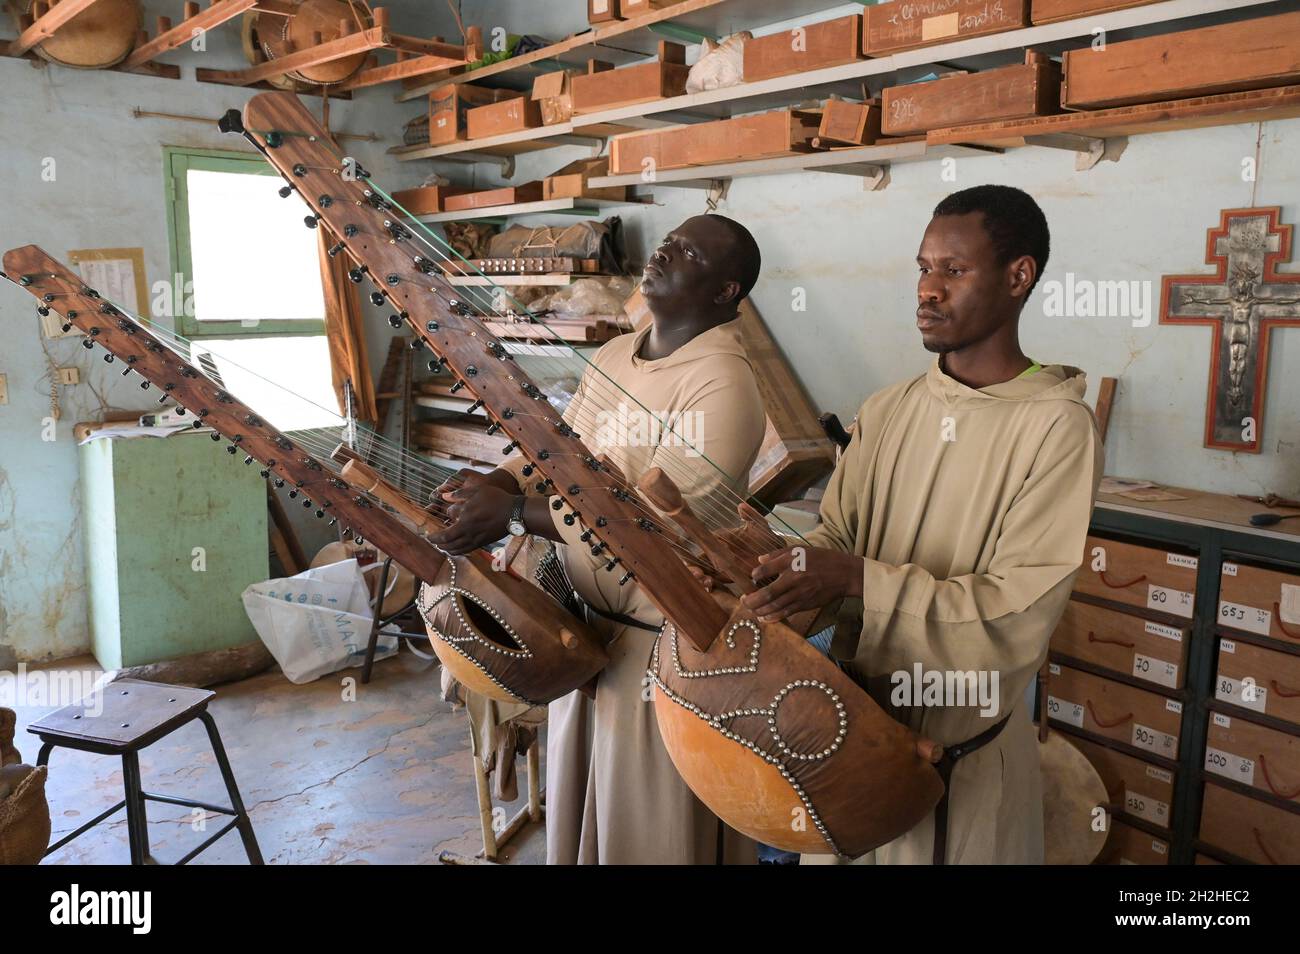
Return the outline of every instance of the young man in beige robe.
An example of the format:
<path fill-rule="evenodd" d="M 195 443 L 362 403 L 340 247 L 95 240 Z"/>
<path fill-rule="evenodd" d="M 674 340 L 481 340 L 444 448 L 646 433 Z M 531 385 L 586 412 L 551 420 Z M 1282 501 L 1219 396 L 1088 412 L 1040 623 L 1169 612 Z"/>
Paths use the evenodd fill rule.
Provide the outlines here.
<path fill-rule="evenodd" d="M 565 526 L 524 473 L 520 459 L 445 495 L 454 524 L 432 540 L 454 554 L 500 540 L 522 491 L 522 520 L 529 532 L 561 542 L 559 549 L 572 586 L 589 608 L 588 622 L 606 638 L 611 661 L 595 680 L 594 699 L 578 691 L 549 705 L 547 754 L 547 858 L 550 863 L 708 864 L 755 861 L 755 844 L 722 825 L 682 782 L 660 738 L 647 676 L 654 639 L 663 619 L 636 583 L 619 586 L 622 570 L 606 571 L 607 556 L 594 555 L 580 536 L 582 525 Z M 631 484 L 652 467 L 662 467 L 701 511 L 734 513 L 736 498 L 746 496 L 748 476 L 764 436 L 766 414 L 743 342 L 736 308 L 752 287 L 760 270 L 758 248 L 747 231 L 731 220 L 711 215 L 690 218 L 668 236 L 647 263 L 641 288 L 654 320 L 643 330 L 611 340 L 598 351 L 563 416 L 596 455 L 605 454 Z M 673 423 L 673 433 L 665 433 L 660 422 Z"/>
<path fill-rule="evenodd" d="M 924 347 L 939 356 L 926 374 L 875 393 L 860 408 L 855 433 L 824 493 L 820 527 L 806 536 L 810 548 L 770 554 L 754 577 L 777 579 L 744 600 L 760 616 L 773 619 L 843 600 L 833 651 L 874 697 L 914 730 L 949 747 L 979 739 L 985 744 L 950 765 L 946 843 L 936 857 L 936 815 L 861 860 L 877 863 L 1041 863 L 1043 859 L 1042 798 L 1037 749 L 1024 696 L 1043 660 L 1081 560 L 1104 455 L 1079 369 L 1058 365 L 1040 366 L 1024 355 L 1018 343 L 1019 315 L 1048 258 L 1049 237 L 1044 214 L 1027 194 L 1007 187 L 983 186 L 953 194 L 938 205 L 920 246 L 917 321 Z M 973 673 L 989 692 L 985 702 L 944 698 L 939 705 L 920 705 L 913 683 L 918 663 L 924 673 Z"/>

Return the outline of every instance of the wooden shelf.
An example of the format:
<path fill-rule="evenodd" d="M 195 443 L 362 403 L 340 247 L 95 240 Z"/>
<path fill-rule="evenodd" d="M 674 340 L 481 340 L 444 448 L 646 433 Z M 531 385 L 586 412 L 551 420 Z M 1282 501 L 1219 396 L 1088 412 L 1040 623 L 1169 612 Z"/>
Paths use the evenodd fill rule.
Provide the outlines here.
<path fill-rule="evenodd" d="M 465 162 L 464 153 L 498 157 L 511 156 L 569 145 L 578 145 L 596 148 L 603 145 L 603 135 L 575 135 L 571 123 L 563 123 L 494 136 L 437 145 L 421 144 L 399 146 L 388 149 L 388 154 L 400 161 L 456 157 Z"/>
<path fill-rule="evenodd" d="M 922 136 L 885 144 L 823 152 L 803 153 L 780 157 L 661 171 L 656 174 L 653 185 L 667 188 L 708 188 L 714 180 L 810 171 L 855 175 L 879 179 L 883 167 L 891 164 L 954 157 L 971 157 L 989 154 L 990 150 L 962 145 L 927 146 Z M 592 188 L 644 183 L 639 173 L 593 178 L 589 181 Z"/>
<path fill-rule="evenodd" d="M 1103 28 L 1111 43 L 1125 38 L 1134 32 L 1167 32 L 1264 13 L 1251 8 L 1277 4 L 1280 0 L 1166 0 L 1158 3 L 921 48 L 819 70 L 575 116 L 569 123 L 440 147 L 402 147 L 391 152 L 399 159 L 469 157 L 480 155 L 510 155 L 574 142 L 574 137 L 608 135 L 609 126 L 625 125 L 643 127 L 669 120 L 702 121 L 793 105 L 811 98 L 835 95 L 859 97 L 865 80 L 874 92 L 899 81 L 900 75 L 913 79 L 927 67 L 982 69 L 1021 62 L 1026 46 L 1054 55 Z M 716 15 L 727 0 L 696 4 L 689 1 L 640 19 L 611 25 L 595 35 L 610 37 L 609 28 L 617 28 L 620 37 L 635 29 L 649 29 L 644 21 L 693 23 L 692 16 Z M 506 71 L 512 60 L 441 82 L 475 80 Z M 831 3 L 793 4 L 786 19 L 830 8 Z M 566 50 L 593 44 L 591 39 L 575 44 L 576 37 L 527 56 L 531 57 L 562 46 Z M 748 2 L 730 9 L 739 21 L 754 16 Z M 398 96 L 399 101 L 412 98 L 409 91 Z M 658 181 L 667 181 L 668 173 L 661 173 Z M 680 10 L 679 17 L 661 16 Z M 733 28 L 742 28 L 747 24 L 738 21 Z"/>
<path fill-rule="evenodd" d="M 552 215 L 595 216 L 607 209 L 624 206 L 650 204 L 651 196 L 644 196 L 634 200 L 623 201 L 619 200 L 576 198 L 566 198 L 514 204 L 473 210 L 437 213 L 415 217 L 418 221 L 429 224 L 453 221 L 473 221 L 545 214 Z"/>

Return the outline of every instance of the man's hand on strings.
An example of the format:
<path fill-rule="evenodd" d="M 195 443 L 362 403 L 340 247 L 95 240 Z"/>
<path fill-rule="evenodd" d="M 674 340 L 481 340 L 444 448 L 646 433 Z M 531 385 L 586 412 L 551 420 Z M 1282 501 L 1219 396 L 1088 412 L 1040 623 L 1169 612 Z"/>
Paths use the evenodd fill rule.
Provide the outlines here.
<path fill-rule="evenodd" d="M 435 491 L 434 511 L 443 515 L 450 525 L 444 530 L 428 535 L 428 539 L 441 549 L 452 555 L 462 555 L 495 542 L 506 536 L 509 517 L 518 494 L 507 491 L 491 476 L 472 471 L 464 471 L 459 475 L 454 475 Z"/>
<path fill-rule="evenodd" d="M 765 623 L 785 618 L 807 610 L 819 610 L 833 601 L 862 594 L 864 562 L 861 557 L 835 550 L 799 546 L 763 554 L 751 577 L 756 585 L 767 579 L 767 584 L 742 598 L 743 605 Z"/>

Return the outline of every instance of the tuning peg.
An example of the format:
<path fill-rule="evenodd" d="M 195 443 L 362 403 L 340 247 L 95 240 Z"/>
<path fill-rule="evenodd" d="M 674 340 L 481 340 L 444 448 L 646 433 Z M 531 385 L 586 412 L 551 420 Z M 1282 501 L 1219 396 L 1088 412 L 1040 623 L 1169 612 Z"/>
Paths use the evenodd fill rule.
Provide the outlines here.
<path fill-rule="evenodd" d="M 525 465 L 522 469 L 522 475 L 526 478 L 531 476 L 535 469 L 533 464 L 530 463 Z"/>
<path fill-rule="evenodd" d="M 604 542 L 599 541 L 591 546 L 590 551 L 593 556 L 599 556 L 604 549 L 606 545 Z"/>
<path fill-rule="evenodd" d="M 320 221 L 319 216 L 314 215 L 309 215 L 304 218 L 304 222 L 307 227 L 313 229 L 317 228 L 319 221 Z"/>
<path fill-rule="evenodd" d="M 324 509 L 317 509 L 315 512 L 315 517 L 318 519 L 322 519 L 325 517 L 325 513 Z"/>
<path fill-rule="evenodd" d="M 327 194 L 323 194 L 318 197 L 318 204 L 323 208 L 329 208 L 333 203 L 333 197 Z"/>
<path fill-rule="evenodd" d="M 89 338 L 85 338 L 82 342 L 82 346 L 88 350 L 93 349 L 94 345 L 93 340 Z"/>
<path fill-rule="evenodd" d="M 354 283 L 358 284 L 362 282 L 366 271 L 368 271 L 367 266 L 362 265 L 351 268 L 348 273 L 349 279 Z"/>
<path fill-rule="evenodd" d="M 175 413 L 180 416 L 184 416 L 187 412 L 185 408 L 179 405 L 174 408 Z"/>
<path fill-rule="evenodd" d="M 304 509 L 308 509 L 312 508 L 313 504 L 310 499 L 303 499 L 303 505 Z"/>
<path fill-rule="evenodd" d="M 449 394 L 454 394 L 466 386 L 465 385 L 464 381 L 458 379 L 449 389 Z"/>
<path fill-rule="evenodd" d="M 409 348 L 410 350 L 415 351 L 421 350 L 424 346 L 424 342 L 418 338 L 413 338 L 410 343 Z"/>
<path fill-rule="evenodd" d="M 493 435 L 501 429 L 501 424 L 494 420 L 486 429 L 486 434 L 489 436 Z"/>
<path fill-rule="evenodd" d="M 444 366 L 442 358 L 436 358 L 428 362 L 428 370 L 432 373 L 438 373 L 442 370 Z"/>
<path fill-rule="evenodd" d="M 165 404 L 169 398 L 169 394 L 163 393 L 165 394 L 160 395 L 159 399 L 157 403 L 160 405 Z"/>
<path fill-rule="evenodd" d="M 192 427 L 195 429 L 201 429 L 204 425 L 202 421 L 197 419 L 192 422 Z"/>
<path fill-rule="evenodd" d="M 392 314 L 388 316 L 388 321 L 391 327 L 396 329 L 401 327 L 403 323 L 401 318 L 396 314 Z"/>
<path fill-rule="evenodd" d="M 590 529 L 586 529 L 579 537 L 580 541 L 584 543 L 588 543 L 593 535 L 593 531 Z"/>
<path fill-rule="evenodd" d="M 619 586 L 623 586 L 624 585 L 635 578 L 633 573 L 629 570 L 624 576 L 620 578 L 618 582 Z"/>
<path fill-rule="evenodd" d="M 245 457 L 244 462 L 245 465 L 250 465 L 254 462 L 254 458 L 250 455 Z"/>
<path fill-rule="evenodd" d="M 214 442 L 219 442 L 222 438 L 220 434 L 214 431 L 210 436 L 210 439 Z"/>
<path fill-rule="evenodd" d="M 289 499 L 295 499 L 298 495 L 298 489 L 291 489 L 288 494 Z"/>
<path fill-rule="evenodd" d="M 104 362 L 110 364 L 114 362 L 114 355 L 110 352 L 106 352 L 103 356 Z"/>
<path fill-rule="evenodd" d="M 552 509 L 558 511 L 562 509 L 564 505 L 564 500 L 558 497 L 551 502 Z"/>
<path fill-rule="evenodd" d="M 337 518 L 332 518 L 326 526 L 332 527 L 338 524 Z"/>
<path fill-rule="evenodd" d="M 364 538 L 360 535 L 354 535 L 354 543 L 359 546 L 364 545 Z"/>
<path fill-rule="evenodd" d="M 342 241 L 327 249 L 327 255 L 331 257 L 335 257 L 345 249 L 345 245 Z"/>
<path fill-rule="evenodd" d="M 64 334 L 70 332 L 73 327 L 72 323 L 66 322 L 61 325 L 61 329 Z"/>
<path fill-rule="evenodd" d="M 145 380 L 140 383 L 140 390 L 148 390 L 150 386 L 150 382 L 147 380 Z"/>
<path fill-rule="evenodd" d="M 234 443 L 227 446 L 226 451 L 229 455 L 234 456 L 237 452 L 237 447 Z"/>
<path fill-rule="evenodd" d="M 38 305 L 37 309 L 37 313 L 42 317 L 48 316 L 50 312 L 49 308 L 43 305 Z"/>
<path fill-rule="evenodd" d="M 345 238 L 350 238 L 358 234 L 359 230 L 357 226 L 353 224 L 349 224 L 344 227 L 343 233 Z"/>
<path fill-rule="evenodd" d="M 577 518 L 581 514 L 570 513 L 564 515 L 563 522 L 568 526 L 573 526 L 575 523 Z"/>
<path fill-rule="evenodd" d="M 371 292 L 369 298 L 373 305 L 382 306 L 385 302 L 385 298 L 383 294 L 377 290 Z"/>
<path fill-rule="evenodd" d="M 295 190 L 295 187 L 291 184 L 286 184 L 279 189 L 278 193 L 280 197 L 285 198 L 289 197 Z"/>
<path fill-rule="evenodd" d="M 279 477 L 274 480 L 274 485 L 276 489 L 282 489 L 285 485 L 285 481 Z"/>
<path fill-rule="evenodd" d="M 513 451 L 517 449 L 519 445 L 518 441 L 512 441 L 504 447 L 503 446 L 502 452 L 504 456 L 510 455 Z"/>
<path fill-rule="evenodd" d="M 271 472 L 268 468 L 264 468 L 259 471 L 260 476 L 265 479 L 265 478 L 269 478 Z"/>
<path fill-rule="evenodd" d="M 308 169 L 303 163 L 296 163 L 292 168 L 293 174 L 299 177 L 303 177 L 307 175 Z"/>
<path fill-rule="evenodd" d="M 268 149 L 273 149 L 277 148 L 283 144 L 283 135 L 278 131 L 271 131 L 265 134 L 265 144 Z"/>
<path fill-rule="evenodd" d="M 604 568 L 607 571 L 611 571 L 617 566 L 619 562 L 618 558 L 611 558 L 606 564 Z"/>

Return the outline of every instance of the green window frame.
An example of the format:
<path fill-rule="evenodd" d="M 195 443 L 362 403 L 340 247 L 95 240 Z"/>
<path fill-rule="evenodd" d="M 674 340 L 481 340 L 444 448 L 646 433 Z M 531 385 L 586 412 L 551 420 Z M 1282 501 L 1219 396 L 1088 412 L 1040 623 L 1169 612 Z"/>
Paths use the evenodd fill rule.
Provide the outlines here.
<path fill-rule="evenodd" d="M 190 169 L 269 176 L 276 176 L 277 172 L 259 156 L 241 152 L 180 147 L 164 147 L 164 178 L 171 276 L 181 275 L 182 287 L 191 280 L 192 266 L 188 201 L 187 174 Z M 325 320 L 261 320 L 253 327 L 238 321 L 201 321 L 183 311 L 176 316 L 176 332 L 189 339 L 277 336 L 305 336 L 325 334 Z"/>

